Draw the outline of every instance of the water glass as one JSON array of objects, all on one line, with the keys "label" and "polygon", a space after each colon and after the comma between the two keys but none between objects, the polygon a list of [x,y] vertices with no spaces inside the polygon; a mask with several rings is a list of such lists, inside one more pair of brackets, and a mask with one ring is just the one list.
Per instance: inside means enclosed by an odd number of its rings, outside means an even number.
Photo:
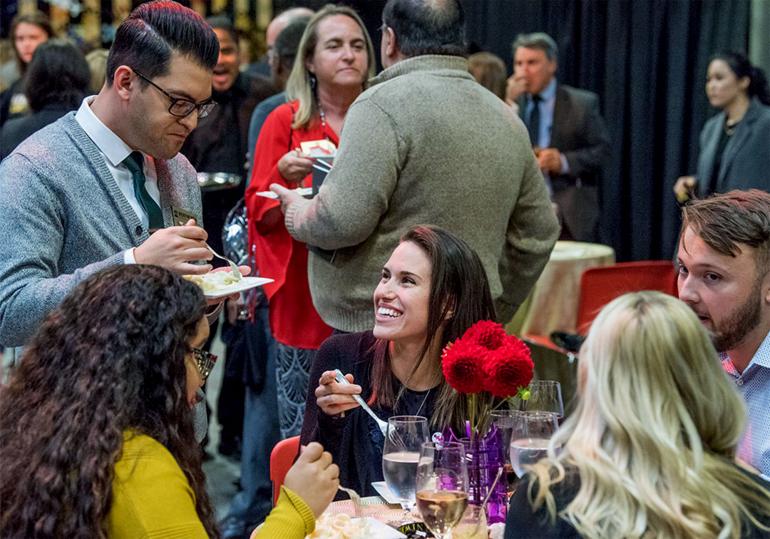
[{"label": "water glass", "polygon": [[441,443],[427,442],[422,445],[418,464],[416,481],[417,489],[417,506],[425,524],[437,539],[443,539],[461,520],[468,504],[468,477],[464,444],[456,442],[445,442]]},{"label": "water glass", "polygon": [[514,408],[524,411],[543,411],[555,413],[558,417],[559,425],[563,421],[564,415],[564,407],[560,382],[552,380],[534,380],[529,384],[530,395],[528,400],[514,399]]},{"label": "water glass", "polygon": [[510,448],[510,458],[513,469],[517,476],[522,477],[526,471],[525,466],[534,464],[546,456],[550,439],[559,427],[556,414],[551,412],[544,412],[538,411],[528,412],[517,412],[514,417],[514,425],[512,430]]},{"label": "water glass", "polygon": [[420,416],[393,416],[388,419],[388,424],[383,451],[383,477],[388,487],[397,498],[404,509],[403,520],[407,521],[411,508],[415,505],[416,473],[422,444],[430,439],[427,418]]},{"label": "water glass", "polygon": [[518,478],[512,467],[510,457],[510,444],[515,420],[515,416],[518,412],[514,410],[506,409],[500,409],[490,412],[491,422],[497,429],[500,435],[503,464],[503,475],[502,480],[505,480],[507,497],[509,499],[515,491],[515,484]]}]

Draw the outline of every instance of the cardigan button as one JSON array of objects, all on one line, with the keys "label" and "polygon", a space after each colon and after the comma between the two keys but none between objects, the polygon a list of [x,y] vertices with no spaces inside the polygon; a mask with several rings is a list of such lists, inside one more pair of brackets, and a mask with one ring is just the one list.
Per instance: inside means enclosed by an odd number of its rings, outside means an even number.
[{"label": "cardigan button", "polygon": [[141,226],[137,226],[135,229],[135,233],[137,236],[141,236],[142,234],[142,228]]}]

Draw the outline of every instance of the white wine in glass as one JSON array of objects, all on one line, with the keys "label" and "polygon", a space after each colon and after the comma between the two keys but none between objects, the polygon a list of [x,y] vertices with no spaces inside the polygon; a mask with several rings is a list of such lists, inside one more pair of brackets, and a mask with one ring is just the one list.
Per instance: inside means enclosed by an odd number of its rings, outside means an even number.
[{"label": "white wine in glass", "polygon": [[468,480],[464,447],[461,443],[453,442],[436,443],[427,441],[422,447],[417,472],[417,506],[426,526],[439,539],[444,539],[447,535],[461,520],[468,503]]}]

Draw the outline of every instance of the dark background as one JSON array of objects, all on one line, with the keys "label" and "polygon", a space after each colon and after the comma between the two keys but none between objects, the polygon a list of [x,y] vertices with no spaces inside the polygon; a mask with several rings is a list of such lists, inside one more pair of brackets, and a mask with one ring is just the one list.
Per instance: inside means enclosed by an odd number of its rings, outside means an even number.
[{"label": "dark background", "polygon": [[[708,104],[704,93],[705,73],[710,55],[727,48],[747,52],[751,0],[462,0],[466,10],[468,40],[472,47],[497,53],[511,68],[511,43],[519,32],[546,31],[558,42],[560,52],[558,78],[562,82],[598,93],[612,140],[612,155],[600,187],[602,207],[601,241],[614,246],[618,260],[671,258],[678,234],[679,212],[671,190],[677,176],[694,172],[698,151],[698,134],[705,120],[715,112]],[[381,12],[386,0],[340,0],[356,9],[362,16],[378,50]],[[292,6],[323,7],[327,0],[273,1],[273,14]],[[6,26],[18,0],[0,0],[0,27]],[[110,24],[111,0],[101,0],[103,23]],[[256,0],[249,1],[249,18],[256,14]],[[234,2],[230,0],[224,10],[232,15]],[[45,1],[37,2],[45,10]]]}]

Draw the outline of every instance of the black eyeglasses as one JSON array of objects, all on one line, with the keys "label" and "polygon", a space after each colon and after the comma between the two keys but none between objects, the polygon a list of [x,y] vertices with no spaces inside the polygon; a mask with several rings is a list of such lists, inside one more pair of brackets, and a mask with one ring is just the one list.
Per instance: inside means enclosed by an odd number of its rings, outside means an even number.
[{"label": "black eyeglasses", "polygon": [[191,351],[195,360],[197,368],[203,381],[205,381],[210,374],[218,358],[217,356],[207,351],[197,348],[192,348]]},{"label": "black eyeglasses", "polygon": [[178,98],[174,97],[162,88],[138,71],[134,69],[133,71],[142,79],[164,94],[171,102],[168,111],[171,115],[181,118],[186,117],[197,109],[197,114],[199,119],[205,118],[217,104],[210,99],[200,103],[196,103],[190,100],[183,98]]}]

